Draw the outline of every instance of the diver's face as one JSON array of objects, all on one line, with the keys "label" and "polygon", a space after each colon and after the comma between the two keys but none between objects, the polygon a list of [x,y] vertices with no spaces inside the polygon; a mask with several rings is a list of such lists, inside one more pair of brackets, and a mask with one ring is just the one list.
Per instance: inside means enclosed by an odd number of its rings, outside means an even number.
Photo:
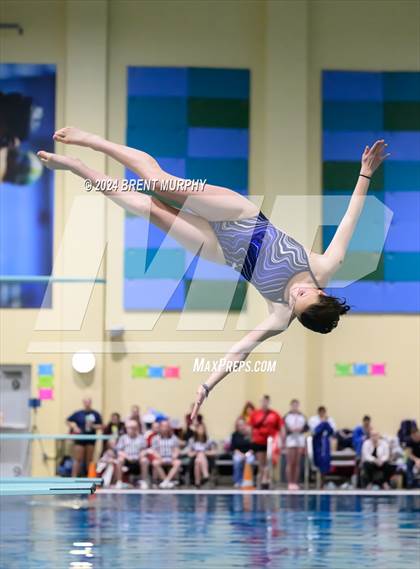
[{"label": "diver's face", "polygon": [[324,291],[308,286],[301,285],[293,287],[290,291],[290,300],[293,305],[294,313],[298,316],[306,310],[313,304],[319,302],[321,296],[326,296],[326,293]]}]

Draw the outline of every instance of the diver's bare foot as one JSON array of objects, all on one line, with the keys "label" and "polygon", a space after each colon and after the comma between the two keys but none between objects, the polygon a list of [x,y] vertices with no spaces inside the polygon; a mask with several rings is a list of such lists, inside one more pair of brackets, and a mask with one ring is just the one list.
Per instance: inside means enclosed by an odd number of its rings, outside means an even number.
[{"label": "diver's bare foot", "polygon": [[75,127],[65,127],[56,131],[52,138],[56,141],[65,144],[69,144],[87,147],[89,147],[94,140],[95,139],[95,135],[79,129]]},{"label": "diver's bare foot", "polygon": [[72,170],[72,168],[80,162],[79,160],[74,158],[57,154],[51,153],[44,151],[38,151],[37,155],[41,161],[44,166],[51,170]]}]

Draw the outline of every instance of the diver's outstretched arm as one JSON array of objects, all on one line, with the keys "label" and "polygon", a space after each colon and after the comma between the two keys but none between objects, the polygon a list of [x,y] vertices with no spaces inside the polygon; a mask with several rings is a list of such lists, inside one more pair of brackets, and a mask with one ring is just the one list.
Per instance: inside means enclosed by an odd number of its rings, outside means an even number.
[{"label": "diver's outstretched arm", "polygon": [[213,372],[205,383],[198,388],[195,402],[191,416],[192,421],[196,417],[201,406],[205,399],[213,388],[231,372],[239,362],[245,361],[252,351],[265,340],[279,334],[285,330],[288,326],[278,314],[272,313],[266,319],[234,345],[220,362],[217,371]]},{"label": "diver's outstretched arm", "polygon": [[336,272],[343,261],[351,239],[363,208],[371,177],[381,164],[390,154],[385,154],[384,152],[387,146],[383,140],[377,140],[370,149],[367,145],[362,156],[360,174],[351,198],[346,212],[331,242],[324,255],[332,264],[332,273]]}]

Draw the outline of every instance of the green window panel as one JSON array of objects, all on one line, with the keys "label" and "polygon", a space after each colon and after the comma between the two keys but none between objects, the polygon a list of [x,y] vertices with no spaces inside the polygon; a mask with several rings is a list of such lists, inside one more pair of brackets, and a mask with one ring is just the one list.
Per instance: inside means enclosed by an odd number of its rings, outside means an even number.
[{"label": "green window panel", "polygon": [[191,127],[207,127],[230,128],[248,128],[249,124],[249,103],[247,100],[191,98],[188,101],[188,125]]}]

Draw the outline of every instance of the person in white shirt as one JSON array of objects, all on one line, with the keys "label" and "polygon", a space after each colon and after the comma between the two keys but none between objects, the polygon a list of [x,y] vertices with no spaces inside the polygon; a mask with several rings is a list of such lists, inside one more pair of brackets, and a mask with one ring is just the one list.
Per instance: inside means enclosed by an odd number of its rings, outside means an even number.
[{"label": "person in white shirt", "polygon": [[[154,477],[161,481],[159,488],[174,488],[173,478],[177,475],[181,467],[181,461],[179,458],[179,440],[172,432],[169,422],[165,420],[160,423],[159,433],[153,437],[152,444],[152,448],[154,452],[153,465]],[[165,473],[163,466],[167,465],[171,467],[167,475]]]},{"label": "person in white shirt", "polygon": [[336,431],[336,424],[333,418],[328,416],[326,406],[320,406],[317,411],[317,415],[312,416],[308,421],[308,425],[311,433],[314,433],[316,429],[320,424],[324,422],[328,422],[333,430]]},{"label": "person in white shirt", "polygon": [[371,489],[374,483],[385,489],[389,489],[387,470],[390,454],[389,444],[385,439],[381,438],[379,433],[376,431],[372,431],[369,438],[365,440],[362,446],[362,478],[364,485],[367,489]]},{"label": "person in white shirt", "polygon": [[300,469],[301,458],[305,450],[305,432],[307,429],[307,424],[306,417],[299,411],[300,404],[297,399],[293,399],[290,404],[290,411],[285,415],[284,419],[286,431],[287,464],[286,469],[286,474],[289,490],[299,490],[298,482]]},{"label": "person in white shirt", "polygon": [[136,475],[142,474],[142,478],[140,482],[140,486],[143,490],[148,488],[147,479],[149,463],[144,453],[147,448],[147,444],[144,436],[140,434],[137,420],[128,420],[126,424],[127,433],[122,435],[118,440],[115,449],[117,453],[116,472],[117,484],[117,488],[123,488],[122,478],[124,472]]}]

